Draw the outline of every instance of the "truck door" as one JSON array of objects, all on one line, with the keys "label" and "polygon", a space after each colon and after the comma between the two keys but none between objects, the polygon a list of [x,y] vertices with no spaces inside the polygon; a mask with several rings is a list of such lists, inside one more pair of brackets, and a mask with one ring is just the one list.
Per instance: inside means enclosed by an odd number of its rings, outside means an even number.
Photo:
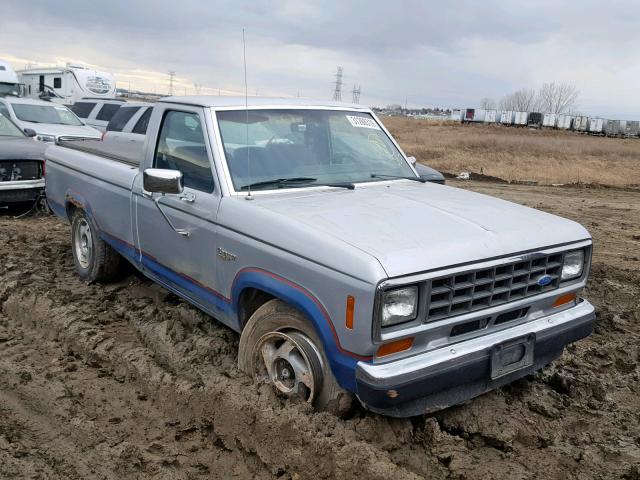
[{"label": "truck door", "polygon": [[226,304],[218,293],[220,289],[216,279],[216,238],[217,230],[215,220],[221,197],[219,188],[214,179],[211,144],[208,140],[207,125],[208,119],[201,108],[176,105],[176,109],[168,108],[164,110],[157,136],[148,138],[146,165],[155,168],[178,170],[183,173],[184,189],[182,195],[163,195],[144,191],[142,172],[136,177],[134,188],[135,214],[134,223],[137,227],[137,237],[138,259],[145,272],[162,284],[185,296],[213,315],[220,312]]}]

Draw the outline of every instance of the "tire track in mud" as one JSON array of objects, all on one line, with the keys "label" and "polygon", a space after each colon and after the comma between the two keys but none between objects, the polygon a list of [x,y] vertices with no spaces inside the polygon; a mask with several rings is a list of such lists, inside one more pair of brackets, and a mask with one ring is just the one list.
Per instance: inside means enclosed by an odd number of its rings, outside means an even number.
[{"label": "tire track in mud", "polygon": [[[104,450],[89,463],[92,468],[109,458],[119,470],[119,477],[105,470],[105,478],[190,477],[201,474],[221,478],[233,473],[241,478],[377,478],[393,476],[404,478],[637,478],[640,461],[639,374],[640,270],[595,261],[587,296],[598,306],[599,322],[594,336],[569,348],[563,357],[544,371],[460,406],[429,416],[403,420],[385,418],[356,409],[351,418],[343,420],[281,401],[267,385],[255,385],[236,369],[238,336],[171,294],[134,274],[112,285],[85,285],[74,276],[68,243],[68,227],[51,218],[18,220],[0,220],[0,271],[0,392],[8,392],[20,401],[46,392],[50,387],[34,380],[23,386],[19,379],[24,366],[41,371],[55,358],[60,363],[50,375],[71,385],[74,392],[86,382],[85,399],[94,390],[106,389],[94,399],[111,412],[100,426],[101,432],[123,442]],[[3,443],[14,420],[28,432],[29,408],[23,414],[12,409],[0,423],[0,464],[11,447]],[[600,248],[629,232],[616,229],[615,217],[599,219]],[[85,464],[63,443],[58,450],[59,464],[81,470]],[[79,416],[97,415],[86,401],[57,416],[69,423]],[[46,457],[34,453],[23,458],[24,467],[48,470]],[[578,190],[563,200],[568,211],[583,203]],[[71,429],[63,429],[74,446],[82,445],[82,436]],[[186,438],[199,449],[192,451],[176,438]],[[43,451],[56,451],[45,435]],[[110,415],[122,418],[121,423],[108,423]],[[2,354],[10,343],[13,354]],[[77,370],[65,372],[71,362]],[[34,407],[37,420],[40,407]],[[68,398],[55,401],[72,403]]]},{"label": "tire track in mud", "polygon": [[[237,451],[256,456],[275,476],[287,473],[312,478],[354,478],[363,474],[368,478],[387,478],[391,475],[410,479],[412,474],[393,463],[386,453],[349,435],[340,424],[340,420],[328,414],[313,414],[306,405],[287,405],[276,399],[269,385],[255,386],[235,369],[233,356],[228,353],[221,363],[222,371],[212,371],[214,367],[204,363],[192,352],[205,351],[207,358],[215,349],[215,339],[196,338],[192,331],[187,345],[183,345],[184,357],[178,358],[175,351],[167,353],[172,344],[171,335],[181,335],[180,328],[158,321],[157,307],[150,306],[144,316],[156,317],[153,323],[136,320],[134,315],[128,314],[129,320],[137,329],[143,344],[131,342],[131,328],[126,321],[111,323],[109,333],[97,329],[76,316],[66,308],[57,306],[49,299],[35,297],[29,294],[12,294],[4,303],[4,315],[28,329],[39,331],[51,336],[95,365],[108,365],[113,379],[134,384],[153,400],[154,405],[181,425],[191,425],[208,431],[214,443],[231,452]],[[188,317],[200,317],[199,313],[182,306]],[[156,347],[153,351],[145,347],[143,342]],[[191,363],[192,359],[201,363],[197,368]]]}]

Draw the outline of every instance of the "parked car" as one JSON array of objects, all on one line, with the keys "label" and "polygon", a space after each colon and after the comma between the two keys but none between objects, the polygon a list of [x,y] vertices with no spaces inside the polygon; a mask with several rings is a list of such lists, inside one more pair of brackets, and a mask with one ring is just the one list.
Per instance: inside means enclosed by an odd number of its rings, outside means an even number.
[{"label": "parked car", "polygon": [[144,141],[149,121],[152,111],[153,105],[149,103],[137,102],[128,102],[123,105],[114,116],[106,127],[105,133],[102,140],[119,141]]},{"label": "parked car", "polygon": [[104,133],[108,124],[124,103],[124,101],[112,99],[105,100],[86,98],[72,104],[70,108],[75,114],[87,124]]},{"label": "parked car", "polygon": [[27,202],[34,201],[44,193],[44,152],[47,146],[43,143],[34,141],[30,136],[35,136],[35,131],[29,131],[29,135],[25,133],[7,117],[0,113],[0,204],[5,205],[9,203]]},{"label": "parked car", "polygon": [[48,142],[54,142],[59,137],[92,138],[101,138],[101,133],[95,129],[86,125],[72,112],[64,106],[44,101],[26,98],[8,97],[1,97],[0,102],[0,113],[12,119],[14,123],[22,129],[30,129],[36,132],[36,138],[41,141]]},{"label": "parked car", "polygon": [[76,271],[87,282],[105,282],[115,277],[123,257],[152,279],[240,333],[239,369],[270,383],[282,396],[301,398],[317,407],[332,410],[354,395],[369,409],[394,416],[416,415],[457,404],[540,369],[560,355],[566,345],[592,333],[595,317],[593,305],[579,297],[589,273],[592,243],[589,233],[574,221],[463,189],[433,184],[420,179],[397,143],[367,107],[332,102],[250,98],[248,108],[243,97],[171,97],[154,104],[143,152],[129,157],[89,149],[93,143],[107,149],[103,141],[64,141],[47,149],[47,198],[55,214],[71,223],[71,245]]}]

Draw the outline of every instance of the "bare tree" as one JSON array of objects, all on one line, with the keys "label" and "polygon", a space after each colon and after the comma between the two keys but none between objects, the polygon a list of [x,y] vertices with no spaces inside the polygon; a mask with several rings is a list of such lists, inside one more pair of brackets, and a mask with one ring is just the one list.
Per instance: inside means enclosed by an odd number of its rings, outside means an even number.
[{"label": "bare tree", "polygon": [[523,111],[532,111],[536,110],[538,105],[536,93],[534,89],[524,88],[522,89],[507,95],[500,100],[500,109],[504,110]]},{"label": "bare tree", "polygon": [[479,109],[483,109],[488,110],[492,110],[496,109],[496,103],[493,99],[486,97],[480,101]]},{"label": "bare tree", "polygon": [[561,114],[570,112],[576,109],[578,102],[579,92],[575,85],[564,83],[557,84],[554,82],[543,84],[539,91],[538,96],[540,110],[544,112]]}]

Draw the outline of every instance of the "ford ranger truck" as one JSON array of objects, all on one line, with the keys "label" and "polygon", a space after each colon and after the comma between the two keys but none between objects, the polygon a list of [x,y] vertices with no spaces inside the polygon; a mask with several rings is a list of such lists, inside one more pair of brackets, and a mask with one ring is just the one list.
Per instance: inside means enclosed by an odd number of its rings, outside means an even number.
[{"label": "ford ranger truck", "polygon": [[369,410],[393,416],[417,415],[455,405],[538,370],[560,356],[566,345],[590,334],[595,320],[593,305],[579,296],[587,281],[592,249],[590,234],[579,224],[553,215],[477,193],[425,181],[383,125],[368,108],[349,104],[281,99],[240,98],[206,97],[169,97],[154,105],[143,146],[116,150],[103,142],[89,140],[61,141],[47,150],[47,198],[54,213],[71,223],[71,244],[76,271],[85,282],[105,282],[117,275],[119,266],[125,259],[150,278],[239,333],[238,368],[260,381],[270,382],[281,395],[312,403],[317,408],[337,412],[355,397]]}]

